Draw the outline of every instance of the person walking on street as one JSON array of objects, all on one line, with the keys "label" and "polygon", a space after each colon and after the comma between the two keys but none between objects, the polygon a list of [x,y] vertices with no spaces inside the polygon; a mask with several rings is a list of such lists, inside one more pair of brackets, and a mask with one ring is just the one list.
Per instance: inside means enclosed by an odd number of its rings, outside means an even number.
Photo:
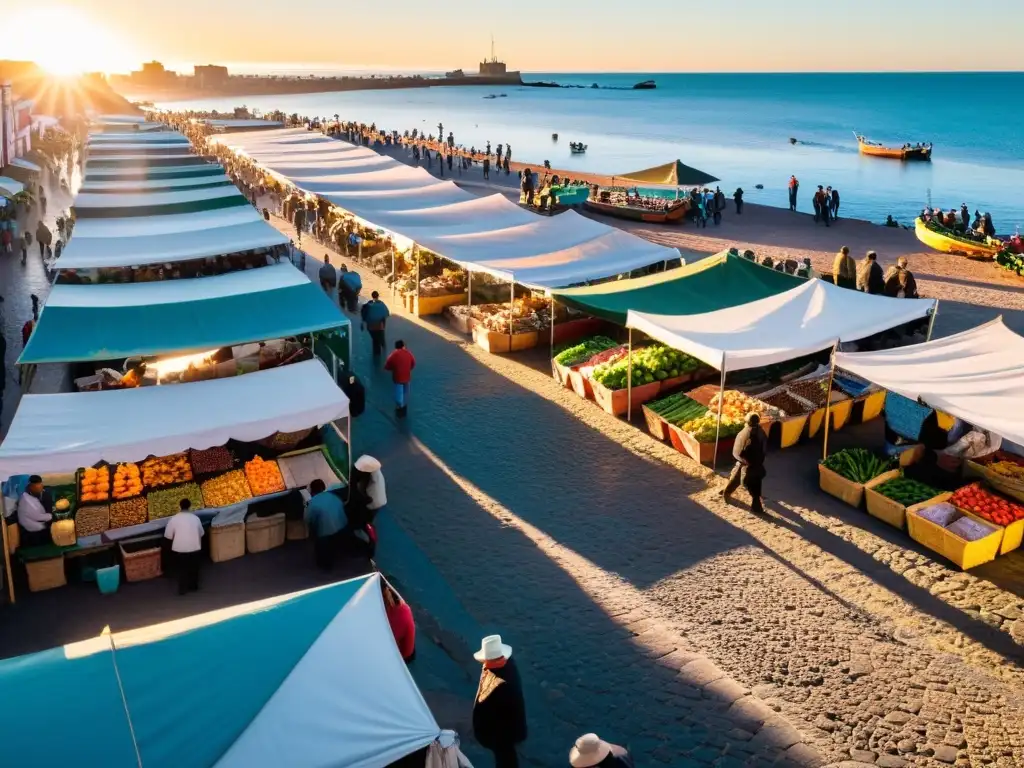
[{"label": "person walking on street", "polygon": [[297,241],[301,247],[302,234],[305,229],[306,217],[305,209],[301,204],[295,208],[293,222],[297,237]]},{"label": "person walking on street", "polygon": [[742,188],[737,188],[733,196],[734,199],[736,212],[738,215],[742,213],[743,205],[743,192]]},{"label": "person walking on street", "polygon": [[512,658],[512,647],[503,643],[499,634],[483,638],[480,650],[473,657],[482,664],[482,672],[474,703],[472,717],[474,736],[480,745],[494,754],[496,768],[518,768],[519,763],[516,746],[527,739],[526,709],[520,677],[515,663]]},{"label": "person walking on street", "polygon": [[484,180],[489,180],[490,164],[490,160],[489,156],[486,156],[483,161],[483,176]]},{"label": "person walking on street", "polygon": [[797,211],[797,197],[799,186],[799,182],[793,174],[788,182],[789,206],[789,210],[793,211]]},{"label": "person walking on street", "polygon": [[391,371],[396,405],[396,415],[400,418],[404,418],[407,414],[408,402],[412,371],[415,366],[415,358],[405,346],[404,340],[396,340],[394,350],[385,361],[384,370]]},{"label": "person walking on street", "polygon": [[21,254],[21,262],[23,265],[27,263],[27,256],[29,245],[28,238],[27,240],[28,233],[22,233],[19,238],[19,247]]},{"label": "person walking on street", "polygon": [[850,255],[849,247],[844,245],[837,254],[834,260],[833,267],[833,281],[836,286],[844,288],[855,289],[857,285],[857,264]]},{"label": "person walking on street", "polygon": [[379,360],[383,352],[386,342],[385,337],[386,323],[390,313],[386,304],[380,300],[378,291],[372,291],[371,300],[364,304],[361,310],[361,325],[370,335],[374,360]]},{"label": "person walking on street", "polygon": [[336,290],[337,282],[337,272],[334,267],[330,264],[330,257],[326,253],[324,257],[324,262],[318,271],[319,280],[322,288],[329,296],[333,296]]},{"label": "person walking on street", "polygon": [[577,739],[569,755],[569,763],[572,768],[634,768],[633,758],[625,748],[602,740],[595,733],[588,733]]},{"label": "person walking on street", "polygon": [[314,545],[314,557],[317,567],[325,572],[331,570],[337,556],[341,551],[348,520],[342,500],[335,494],[326,492],[326,484],[322,479],[316,478],[307,486],[310,497],[305,509],[304,518]]},{"label": "person walking on street", "polygon": [[747,414],[746,425],[736,437],[733,452],[736,462],[725,487],[721,493],[726,503],[731,503],[731,495],[742,483],[751,495],[751,511],[756,514],[764,514],[761,496],[763,480],[766,474],[764,466],[767,447],[767,438],[759,423],[760,419],[757,413]]},{"label": "person walking on street", "polygon": [[184,595],[190,591],[199,591],[199,574],[201,559],[201,541],[205,532],[198,516],[191,512],[191,501],[186,498],[180,500],[178,511],[165,526],[164,537],[171,541],[171,548],[178,573],[179,587],[179,595]]},{"label": "person walking on street", "polygon": [[356,312],[359,308],[359,297],[362,287],[362,282],[361,277],[358,272],[349,269],[343,264],[340,269],[339,286],[339,290],[343,299],[343,306],[350,312]]},{"label": "person walking on street", "polygon": [[875,251],[868,251],[864,259],[859,263],[857,271],[857,291],[878,295],[884,293],[884,278],[882,268],[877,262],[877,255]]}]

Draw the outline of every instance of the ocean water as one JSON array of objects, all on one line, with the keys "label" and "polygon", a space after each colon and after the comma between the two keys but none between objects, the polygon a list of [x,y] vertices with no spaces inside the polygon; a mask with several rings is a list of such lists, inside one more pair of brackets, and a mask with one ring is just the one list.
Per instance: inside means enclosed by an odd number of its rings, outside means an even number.
[{"label": "ocean water", "polygon": [[[1010,234],[1024,219],[1024,73],[1014,73],[840,74],[530,74],[523,78],[589,86],[583,89],[548,89],[513,86],[452,87],[198,100],[160,106],[229,110],[244,103],[248,108],[374,122],[383,129],[435,131],[439,121],[463,145],[512,144],[513,159],[539,163],[549,159],[553,167],[611,174],[626,173],[677,159],[719,177],[727,195],[742,186],[747,201],[787,207],[786,184],[791,173],[801,181],[799,208],[808,212],[815,185],[831,185],[841,192],[841,215],[881,222],[888,213],[908,224],[925,204],[959,208],[961,203],[992,215],[999,231]],[[935,144],[931,163],[908,163],[859,155],[854,131],[885,143],[929,141]],[[656,91],[632,91],[629,87],[646,78],[657,80]],[[588,144],[586,155],[570,155],[570,140]]]}]

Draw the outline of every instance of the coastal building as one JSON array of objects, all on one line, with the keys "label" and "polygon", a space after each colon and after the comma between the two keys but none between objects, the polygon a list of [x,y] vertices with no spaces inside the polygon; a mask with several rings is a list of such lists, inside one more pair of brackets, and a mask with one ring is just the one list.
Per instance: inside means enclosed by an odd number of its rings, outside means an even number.
[{"label": "coastal building", "polygon": [[202,90],[214,89],[226,85],[229,79],[229,74],[227,66],[215,65],[196,65],[194,68],[194,74],[195,84]]},{"label": "coastal building", "polygon": [[143,64],[141,69],[130,73],[128,80],[132,85],[150,88],[164,88],[173,86],[178,80],[177,73],[166,69],[162,63],[154,61]]},{"label": "coastal building", "polygon": [[33,104],[31,100],[17,98],[10,81],[5,81],[0,86],[0,170],[13,163],[15,159],[23,156],[31,150],[32,112]]},{"label": "coastal building", "polygon": [[505,80],[520,80],[520,72],[516,71],[508,71],[505,62],[498,60],[495,53],[493,36],[491,42],[491,54],[490,58],[480,62],[479,67],[479,76],[489,78]]}]

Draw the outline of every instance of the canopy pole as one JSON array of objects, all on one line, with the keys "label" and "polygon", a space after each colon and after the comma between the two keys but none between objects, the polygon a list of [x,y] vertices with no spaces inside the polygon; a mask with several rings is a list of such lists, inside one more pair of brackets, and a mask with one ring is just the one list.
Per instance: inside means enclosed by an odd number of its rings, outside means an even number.
[{"label": "canopy pole", "polygon": [[719,396],[719,405],[717,419],[715,447],[712,460],[712,470],[715,471],[717,463],[717,457],[723,413],[726,376],[726,361],[724,352],[723,352],[721,364],[721,372]]},{"label": "canopy pole", "polygon": [[417,252],[415,243],[414,242],[412,251],[415,262],[416,271],[415,276],[416,285],[415,288],[415,298],[412,315],[418,315],[418,309],[420,289],[420,256]]},{"label": "canopy pole", "polygon": [[829,430],[831,419],[831,397],[834,379],[835,367],[835,357],[838,346],[838,340],[833,348],[831,359],[829,382],[826,397],[825,425],[823,455],[823,460],[827,459],[828,455],[828,442]]},{"label": "canopy pole", "polygon": [[467,269],[468,283],[468,306],[470,307],[470,311],[469,316],[472,316],[471,310],[472,304],[472,271]]},{"label": "canopy pole", "polygon": [[510,309],[509,328],[510,352],[512,351],[513,333],[514,298],[514,288],[515,284],[513,279],[510,283]]},{"label": "canopy pole", "polygon": [[553,295],[551,296],[550,315],[550,349],[552,357],[554,359],[555,335],[555,300]]},{"label": "canopy pole", "polygon": [[632,332],[633,328],[629,328],[628,333],[627,377],[627,421],[631,421],[631,408],[632,400],[631,396],[632,382]]},{"label": "canopy pole", "polygon": [[930,318],[927,331],[926,342],[931,340],[933,332],[936,317],[939,306],[939,300],[936,299]]},{"label": "canopy pole", "polygon": [[[7,580],[8,594],[11,604],[15,604],[16,600],[13,583],[13,578],[8,539],[6,518],[0,513],[0,529],[2,529],[2,542],[4,557],[5,574]],[[1,500],[0,504],[4,504]]]},{"label": "canopy pole", "polygon": [[395,288],[397,281],[395,251],[394,245],[392,242],[391,251],[391,263],[392,267],[391,280],[391,289],[392,297],[394,297],[395,292]]}]

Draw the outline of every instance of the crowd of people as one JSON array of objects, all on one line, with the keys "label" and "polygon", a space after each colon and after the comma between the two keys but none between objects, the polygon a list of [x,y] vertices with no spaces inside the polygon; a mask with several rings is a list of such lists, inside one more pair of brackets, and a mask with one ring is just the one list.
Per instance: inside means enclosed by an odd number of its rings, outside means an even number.
[{"label": "crowd of people", "polygon": [[963,236],[969,237],[983,242],[988,238],[996,237],[996,230],[989,212],[983,214],[975,209],[972,220],[968,205],[964,202],[959,210],[952,208],[947,212],[943,212],[941,208],[923,209],[920,218],[930,227],[949,230]]},{"label": "crowd of people", "polygon": [[877,252],[869,251],[858,263],[850,254],[850,248],[843,246],[834,259],[832,274],[834,284],[841,287],[894,298],[919,298],[915,277],[908,267],[909,262],[906,256],[899,257],[894,265],[884,272],[877,260]]}]

